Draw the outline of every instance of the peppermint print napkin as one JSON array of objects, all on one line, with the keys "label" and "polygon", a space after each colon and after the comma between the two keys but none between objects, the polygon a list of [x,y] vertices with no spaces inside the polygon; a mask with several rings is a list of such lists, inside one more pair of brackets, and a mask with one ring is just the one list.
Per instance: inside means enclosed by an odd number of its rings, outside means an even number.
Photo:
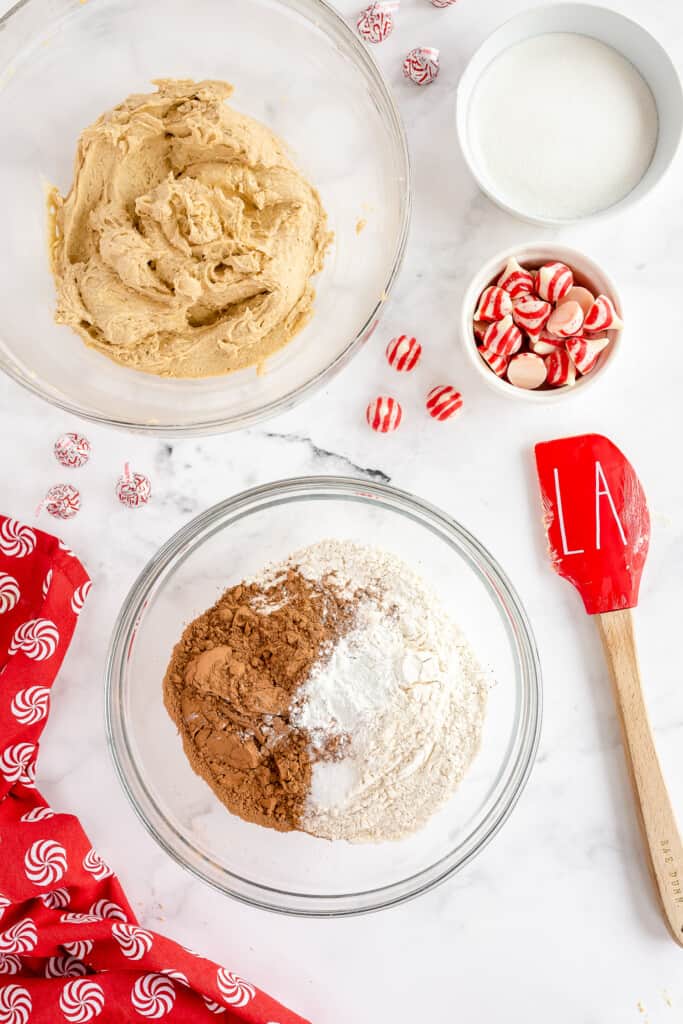
[{"label": "peppermint print napkin", "polygon": [[92,847],[76,816],[52,810],[36,788],[35,775],[40,736],[49,712],[51,686],[68,647],[91,584],[80,562],[58,539],[0,515],[0,1024],[77,1024],[158,1020],[188,1024],[221,1019],[242,1024],[302,1024],[306,1022],[230,971],[145,928],[140,927],[116,877]]}]

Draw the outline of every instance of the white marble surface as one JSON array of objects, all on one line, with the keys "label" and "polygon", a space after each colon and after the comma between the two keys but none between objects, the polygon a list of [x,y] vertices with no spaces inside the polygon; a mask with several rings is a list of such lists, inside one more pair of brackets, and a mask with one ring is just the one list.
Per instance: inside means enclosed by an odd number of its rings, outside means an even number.
[{"label": "white marble surface", "polygon": [[[385,320],[373,341],[326,391],[286,416],[242,434],[169,444],[77,423],[1,379],[1,510],[30,522],[47,486],[60,477],[49,447],[61,430],[83,427],[95,446],[91,464],[79,474],[84,509],[61,533],[83,558],[96,584],[60,678],[40,760],[40,786],[55,805],[77,811],[99,850],[117,870],[145,924],[164,930],[232,967],[320,1024],[465,1020],[568,1024],[672,1024],[683,1019],[683,952],[668,939],[653,898],[633,814],[608,683],[594,628],[571,588],[554,577],[547,565],[537,512],[529,446],[536,440],[587,430],[606,432],[626,450],[642,477],[653,512],[653,541],[637,621],[647,696],[661,756],[680,818],[683,823],[683,702],[678,645],[683,559],[683,480],[677,446],[683,427],[679,341],[683,216],[680,200],[681,161],[662,187],[627,218],[546,234],[585,249],[612,272],[622,290],[628,323],[623,356],[600,387],[554,408],[528,408],[490,395],[465,362],[457,336],[459,302],[470,274],[495,250],[545,234],[511,219],[482,198],[463,166],[451,128],[454,89],[465,61],[477,43],[525,0],[462,0],[450,9],[436,10],[425,0],[405,0],[393,38],[373,51],[391,79],[406,122],[414,166],[415,210],[408,256]],[[344,472],[386,479],[442,506],[475,532],[500,560],[522,595],[536,631],[544,668],[546,707],[540,753],[527,790],[502,833],[470,867],[439,889],[397,910],[345,922],[287,920],[225,900],[171,862],[138,823],[114,776],[104,737],[102,671],[109,633],[118,607],[135,576],[162,541],[206,506],[244,488],[285,475]],[[672,0],[621,0],[611,5],[640,19],[665,41],[678,64],[683,58],[683,9]],[[408,422],[394,438],[379,438],[364,426],[365,399],[391,384],[404,400]],[[425,344],[424,365],[409,379],[395,383],[382,360],[383,343],[395,332],[416,332]],[[112,482],[125,458],[152,477],[154,502],[144,511],[129,513],[112,500]],[[437,85],[422,91],[400,79],[400,57],[418,43],[441,47],[442,71]],[[449,381],[461,386],[468,408],[458,423],[435,425],[421,411],[422,394],[433,384]],[[576,125],[568,158],[587,160]],[[356,12],[355,0],[339,0],[345,14]],[[46,530],[55,526],[43,513],[38,521]]]}]

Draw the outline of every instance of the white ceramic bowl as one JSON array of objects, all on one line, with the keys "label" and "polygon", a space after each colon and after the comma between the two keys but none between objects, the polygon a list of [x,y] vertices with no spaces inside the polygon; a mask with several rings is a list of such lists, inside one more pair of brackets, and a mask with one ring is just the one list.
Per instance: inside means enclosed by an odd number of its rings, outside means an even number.
[{"label": "white ceramic bowl", "polygon": [[659,123],[657,143],[652,161],[637,186],[621,200],[607,208],[580,220],[592,219],[621,211],[646,195],[661,179],[673,160],[683,133],[683,91],[680,78],[669,56],[660,43],[639,24],[612,10],[587,4],[563,3],[533,8],[510,19],[489,36],[472,57],[460,80],[457,96],[457,130],[463,155],[473,176],[484,193],[507,212],[530,222],[550,226],[572,223],[571,219],[545,218],[510,205],[495,182],[486,174],[477,158],[470,134],[469,115],[474,92],[481,75],[498,56],[512,46],[532,37],[547,33],[567,32],[591,36],[622,54],[634,65],[650,88],[656,103]]},{"label": "white ceramic bowl", "polygon": [[545,263],[557,261],[564,263],[573,270],[576,284],[586,287],[595,295],[604,294],[612,300],[619,315],[623,320],[623,307],[614,282],[601,267],[580,251],[557,243],[540,242],[511,248],[499,253],[486,262],[472,279],[466,291],[463,303],[461,322],[461,338],[467,355],[472,365],[484,381],[499,394],[509,398],[535,403],[555,403],[580,394],[603,379],[617,356],[622,342],[623,329],[604,332],[610,337],[610,344],[600,356],[597,365],[589,375],[578,378],[574,386],[547,390],[528,390],[514,386],[497,376],[479,355],[473,333],[473,320],[479,297],[484,289],[499,277],[512,256],[523,266],[534,269]]}]

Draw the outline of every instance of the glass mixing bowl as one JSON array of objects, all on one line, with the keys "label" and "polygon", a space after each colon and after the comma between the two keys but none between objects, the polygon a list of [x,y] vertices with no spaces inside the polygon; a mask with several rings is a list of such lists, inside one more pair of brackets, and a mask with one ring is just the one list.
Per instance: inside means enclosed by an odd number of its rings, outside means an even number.
[{"label": "glass mixing bowl", "polygon": [[[372,332],[400,266],[406,242],[410,208],[409,165],[404,129],[386,83],[361,40],[324,0],[23,0],[0,20],[0,118],[3,128],[3,155],[0,164],[0,232],[9,263],[0,278],[0,366],[20,384],[63,409],[97,421],[150,432],[181,435],[219,432],[248,425],[291,407],[338,371]],[[219,78],[235,84],[234,107],[266,123],[285,141],[296,164],[320,190],[336,239],[322,273],[314,279],[317,293],[314,318],[290,344],[267,361],[268,373],[259,376],[254,369],[205,380],[171,380],[126,369],[87,347],[68,327],[53,324],[55,293],[48,265],[44,186],[49,181],[65,192],[70,187],[77,140],[81,130],[130,93],[152,91],[151,78]]]},{"label": "glass mixing bowl", "polygon": [[[428,890],[460,869],[482,850],[508,817],[528,778],[537,747],[541,717],[541,678],[536,646],[524,609],[500,567],[474,537],[440,510],[392,487],[335,476],[287,480],[250,490],[217,505],[192,521],[167,542],[139,577],[125,601],[114,630],[106,669],[106,709],[108,738],[121,782],[141,820],[167,853],[192,872],[226,894],[263,908],[297,915],[320,916],[351,915],[400,903]],[[455,795],[420,832],[401,841],[370,844],[331,842],[300,833],[281,833],[245,822],[229,813],[187,763],[178,734],[162,704],[162,680],[175,642],[187,623],[211,605],[224,589],[299,548],[327,537],[358,540],[399,554],[424,576],[456,618],[490,677],[491,685],[481,749]]]}]

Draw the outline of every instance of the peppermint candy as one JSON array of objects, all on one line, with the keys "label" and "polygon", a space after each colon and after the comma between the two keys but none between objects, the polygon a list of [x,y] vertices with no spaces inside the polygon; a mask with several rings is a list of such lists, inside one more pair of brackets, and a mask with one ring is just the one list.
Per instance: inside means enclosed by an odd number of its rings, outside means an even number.
[{"label": "peppermint candy", "polygon": [[0,954],[0,974],[12,975],[18,974],[22,968],[22,963],[21,958],[13,954],[4,955]]},{"label": "peppermint candy", "polygon": [[104,991],[98,983],[89,979],[77,979],[67,983],[64,987],[60,996],[59,1007],[66,1020],[71,1024],[84,1024],[96,1017],[102,1012],[105,1002]]},{"label": "peppermint candy", "polygon": [[545,361],[547,374],[546,379],[547,384],[553,387],[561,387],[574,385],[576,378],[576,369],[567,352],[563,349],[559,349],[546,356]]},{"label": "peppermint candy", "polygon": [[87,974],[87,966],[76,958],[68,954],[66,955],[49,957],[45,967],[45,978],[68,977],[81,977]]},{"label": "peppermint candy", "polygon": [[379,396],[368,404],[366,411],[366,420],[371,429],[380,433],[387,433],[395,431],[400,425],[402,418],[402,407],[397,400],[389,396]]},{"label": "peppermint candy", "polygon": [[166,977],[157,973],[150,973],[144,975],[136,980],[131,993],[131,1002],[136,1011],[142,1016],[153,1019],[160,1019],[169,1013],[173,1007],[176,995],[172,982]]},{"label": "peppermint candy", "polygon": [[92,847],[84,858],[82,864],[83,868],[97,880],[100,881],[114,874],[111,869]]},{"label": "peppermint candy", "polygon": [[422,347],[416,338],[402,335],[392,339],[388,344],[385,353],[389,365],[398,372],[410,372],[415,368],[422,354]]},{"label": "peppermint candy", "polygon": [[42,887],[55,884],[63,877],[67,870],[67,856],[65,848],[54,840],[48,839],[35,841],[25,853],[24,862],[24,868],[27,879],[37,885]]},{"label": "peppermint candy", "polygon": [[540,332],[549,320],[555,315],[551,304],[532,295],[526,295],[514,302],[512,316],[516,325],[529,333]]},{"label": "peppermint candy", "polygon": [[44,501],[44,506],[49,515],[59,519],[66,520],[74,517],[80,509],[81,503],[80,493],[77,488],[69,484],[59,484],[49,488]]},{"label": "peppermint candy", "polygon": [[424,47],[418,47],[409,51],[403,62],[403,76],[408,78],[416,84],[421,86],[432,83],[438,76],[440,68],[439,49]]},{"label": "peppermint candy", "polygon": [[10,656],[20,651],[32,660],[43,661],[53,656],[59,643],[59,632],[57,626],[49,619],[40,618],[29,621],[18,627],[13,636],[8,649]]},{"label": "peppermint candy", "polygon": [[17,580],[12,576],[4,572],[0,572],[0,616],[14,609],[20,600],[20,589]]},{"label": "peppermint candy", "polygon": [[474,316],[474,321],[488,321],[492,322],[499,321],[513,313],[513,301],[511,296],[503,287],[489,286],[483,292],[480,298],[478,306]]},{"label": "peppermint candy", "polygon": [[241,1007],[245,1006],[254,998],[256,991],[254,987],[235,974],[219,966],[216,977],[216,983],[223,999],[228,1006]]},{"label": "peppermint candy", "polygon": [[508,366],[509,358],[494,351],[482,347],[479,350],[480,355],[491,369],[500,377],[504,376]]},{"label": "peppermint candy", "polygon": [[47,820],[53,817],[55,813],[51,808],[44,806],[37,806],[26,812],[20,818],[21,822],[32,823]]},{"label": "peppermint candy", "polygon": [[69,891],[65,888],[60,888],[39,894],[39,897],[47,909],[62,909],[68,906],[70,902],[70,896]]},{"label": "peppermint candy", "polygon": [[47,716],[49,705],[49,688],[36,685],[17,692],[12,701],[10,707],[11,713],[18,722],[25,725],[33,724],[42,720]]},{"label": "peppermint candy", "polygon": [[92,582],[89,580],[75,589],[74,593],[71,600],[71,608],[75,615],[79,615],[83,608],[88,595],[92,587]]},{"label": "peppermint candy", "polygon": [[530,339],[530,349],[536,354],[544,356],[549,355],[558,350],[564,350],[564,339],[558,338],[550,334],[546,331],[542,331],[538,337],[534,337]]},{"label": "peppermint candy", "polygon": [[490,324],[483,339],[483,347],[497,354],[509,356],[518,351],[522,344],[522,333],[514,323],[511,316],[507,316],[501,320]]},{"label": "peppermint candy", "polygon": [[555,304],[565,297],[573,286],[574,280],[572,270],[560,261],[543,265],[538,272],[536,283],[537,294],[546,301]]},{"label": "peppermint candy", "polygon": [[399,2],[374,2],[361,12],[357,20],[356,26],[359,34],[366,42],[374,44],[382,42],[390,35],[394,28],[393,12],[399,7]]},{"label": "peppermint candy", "polygon": [[565,301],[554,310],[547,322],[547,329],[550,334],[563,339],[578,335],[584,323],[584,315],[581,307],[577,301]]},{"label": "peppermint candy", "polygon": [[507,378],[510,383],[517,387],[529,390],[533,390],[541,386],[546,381],[546,366],[543,358],[531,352],[523,352],[513,357],[508,365]]},{"label": "peppermint candy", "polygon": [[93,904],[89,909],[89,914],[101,919],[110,919],[127,922],[127,915],[119,905],[112,901],[105,899],[100,899]]},{"label": "peppermint candy", "polygon": [[34,531],[12,519],[6,519],[0,525],[0,551],[10,557],[23,558],[32,553],[35,548],[37,540]]},{"label": "peppermint candy", "polygon": [[94,944],[93,940],[80,940],[67,943],[62,943],[62,947],[76,958],[80,960],[85,960],[92,951]]},{"label": "peppermint candy", "polygon": [[142,507],[151,499],[151,483],[148,477],[142,473],[132,472],[126,467],[126,471],[117,481],[115,490],[118,500],[127,507],[132,508]]},{"label": "peppermint candy", "polygon": [[69,432],[60,436],[55,443],[53,449],[56,459],[62,466],[70,468],[79,468],[86,464],[90,456],[91,450],[91,444],[84,436],[73,432]]},{"label": "peppermint candy", "polygon": [[38,746],[34,743],[22,742],[7,747],[0,756],[0,772],[9,783],[22,782],[30,784],[33,780],[32,767]]},{"label": "peppermint candy", "polygon": [[32,919],[26,918],[0,933],[0,954],[26,954],[31,953],[37,944],[38,938],[36,927]]},{"label": "peppermint candy", "polygon": [[532,273],[521,266],[513,256],[508,262],[501,276],[497,282],[497,286],[508,292],[512,300],[519,299],[522,295],[533,294],[535,286],[534,278]]},{"label": "peppermint candy", "polygon": [[588,340],[579,337],[567,339],[566,346],[567,352],[579,373],[586,375],[594,369],[600,354],[608,345],[610,340],[606,337]]},{"label": "peppermint candy", "polygon": [[153,941],[152,933],[136,925],[124,923],[112,926],[112,935],[118,944],[121,952],[126,958],[133,960],[140,960],[151,949]]},{"label": "peppermint candy", "polygon": [[611,299],[604,295],[598,295],[586,315],[583,326],[585,331],[592,332],[596,332],[610,329],[618,330],[624,327],[623,322],[617,313],[614,305]]},{"label": "peppermint candy", "polygon": [[438,421],[444,421],[453,417],[463,407],[463,397],[454,387],[448,385],[435,387],[428,393],[426,401],[426,409],[430,416]]},{"label": "peppermint candy", "polygon": [[0,1023],[5,1024],[28,1024],[32,1009],[32,1000],[29,991],[21,985],[11,984],[0,989]]}]

